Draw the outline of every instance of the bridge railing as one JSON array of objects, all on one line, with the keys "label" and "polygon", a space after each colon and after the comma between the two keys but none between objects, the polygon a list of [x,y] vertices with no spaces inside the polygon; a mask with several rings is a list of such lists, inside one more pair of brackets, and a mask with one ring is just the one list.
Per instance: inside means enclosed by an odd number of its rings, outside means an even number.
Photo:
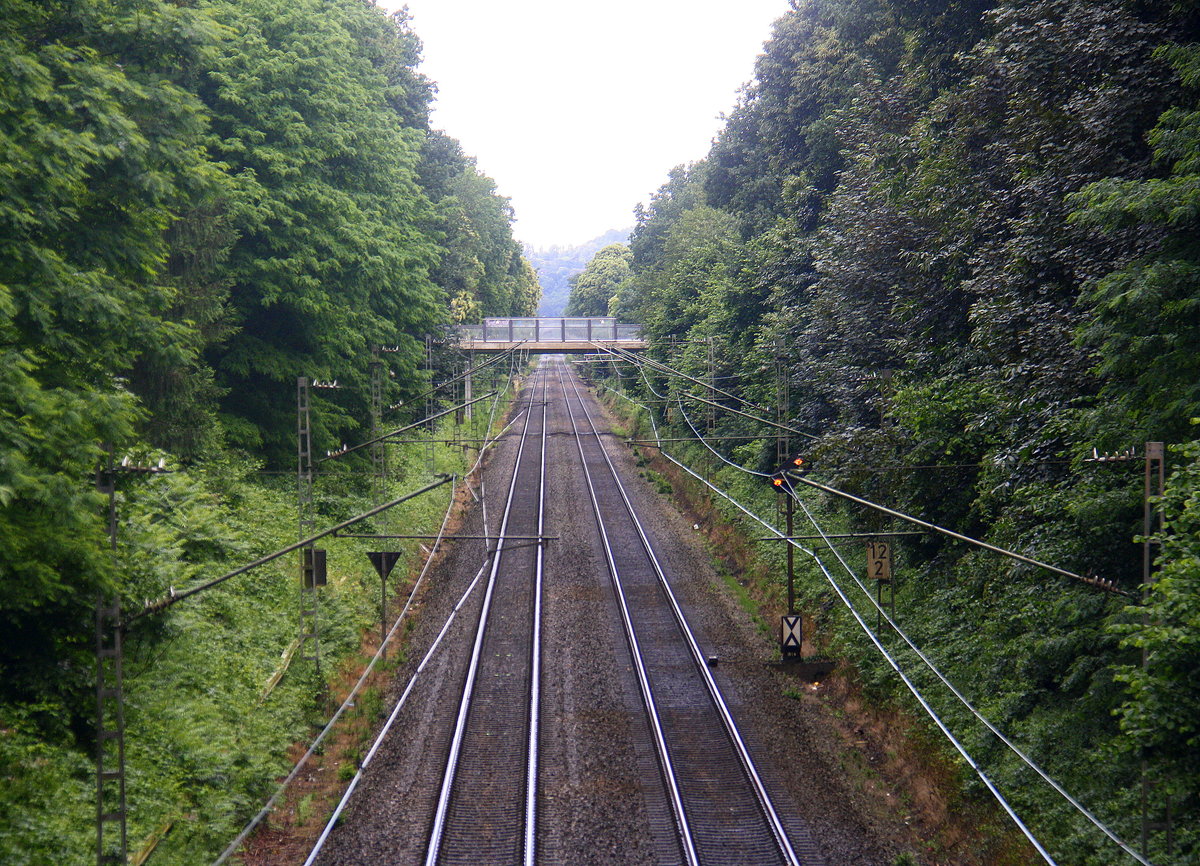
[{"label": "bridge railing", "polygon": [[612,317],[514,317],[485,319],[482,325],[469,325],[459,326],[460,337],[463,341],[476,342],[571,342],[633,340],[641,340],[641,325],[619,323]]}]

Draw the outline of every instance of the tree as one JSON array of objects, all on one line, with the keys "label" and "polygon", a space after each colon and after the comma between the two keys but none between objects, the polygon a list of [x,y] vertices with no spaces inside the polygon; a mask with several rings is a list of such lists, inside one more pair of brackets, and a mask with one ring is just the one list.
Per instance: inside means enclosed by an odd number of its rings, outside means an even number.
[{"label": "tree", "polygon": [[116,590],[106,550],[102,502],[91,483],[104,441],[122,449],[134,443],[136,426],[145,417],[126,379],[134,365],[152,357],[166,364],[188,365],[195,356],[196,330],[188,321],[170,321],[176,290],[161,274],[171,223],[212,193],[216,172],[205,151],[203,106],[163,70],[204,64],[219,32],[206,12],[158,0],[38,2],[0,1],[0,51],[8,70],[0,80],[0,420],[0,629],[3,633],[3,688],[8,698],[31,699],[49,694],[75,701],[89,669],[85,626],[97,594]]},{"label": "tree", "polygon": [[[445,315],[445,298],[430,279],[437,249],[426,228],[433,217],[416,173],[424,131],[412,127],[406,86],[418,86],[418,79],[398,73],[414,56],[401,22],[353,0],[284,2],[280,0],[216,1],[213,14],[240,35],[227,43],[201,91],[213,114],[212,152],[238,180],[232,219],[239,238],[229,254],[230,301],[239,331],[208,355],[223,388],[222,417],[233,444],[264,452],[276,464],[294,457],[294,382],[300,374],[365,385],[371,346],[392,344],[402,351],[388,355],[401,380],[415,386],[421,355],[419,340]],[[316,434],[324,442],[343,441],[366,419],[361,404],[353,415],[323,402]]]},{"label": "tree", "polygon": [[625,244],[611,244],[598,251],[583,271],[570,279],[571,293],[563,315],[589,317],[609,315],[610,305],[622,283],[629,277],[632,254]]}]

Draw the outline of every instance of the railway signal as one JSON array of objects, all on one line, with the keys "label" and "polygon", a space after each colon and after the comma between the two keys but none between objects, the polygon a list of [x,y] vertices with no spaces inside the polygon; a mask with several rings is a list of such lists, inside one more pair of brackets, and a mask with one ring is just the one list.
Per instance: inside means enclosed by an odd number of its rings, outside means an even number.
[{"label": "railway signal", "polygon": [[772,483],[776,488],[781,488],[790,481],[806,475],[810,467],[809,461],[803,455],[796,455],[784,466],[771,476]]},{"label": "railway signal", "polygon": [[387,610],[387,580],[394,567],[402,555],[402,551],[379,551],[366,553],[381,580],[380,612],[381,620],[381,656],[386,659],[387,632],[386,628]]},{"label": "railway signal", "polygon": [[[781,618],[780,635],[780,651],[784,661],[801,659],[802,649],[802,617],[797,613],[795,603],[795,576],[794,553],[792,544],[789,540],[786,551],[787,563],[787,613]],[[789,492],[792,486],[791,482],[805,475],[809,468],[809,461],[802,455],[795,455],[781,468],[771,476],[772,485],[782,492]],[[786,538],[791,539],[794,532],[794,496],[785,495]]]}]

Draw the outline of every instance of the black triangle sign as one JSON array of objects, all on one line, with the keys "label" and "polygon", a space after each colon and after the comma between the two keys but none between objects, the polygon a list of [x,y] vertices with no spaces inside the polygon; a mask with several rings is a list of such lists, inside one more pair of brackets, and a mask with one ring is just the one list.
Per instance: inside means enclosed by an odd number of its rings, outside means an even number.
[{"label": "black triangle sign", "polygon": [[375,569],[382,579],[386,579],[401,556],[401,552],[395,551],[386,551],[384,552],[368,552],[367,555]]}]

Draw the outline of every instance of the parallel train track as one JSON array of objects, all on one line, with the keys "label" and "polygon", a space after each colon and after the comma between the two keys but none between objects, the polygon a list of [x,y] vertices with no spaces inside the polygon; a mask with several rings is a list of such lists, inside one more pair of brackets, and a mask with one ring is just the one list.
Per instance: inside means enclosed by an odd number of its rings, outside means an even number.
[{"label": "parallel train track", "polygon": [[[540,365],[519,401],[525,416],[490,567],[456,712],[447,707],[447,758],[436,800],[430,795],[424,863],[434,864],[533,864],[553,857],[538,816],[562,814],[538,804],[539,794],[553,786],[538,773],[551,771],[541,754],[552,735],[567,737],[549,707],[561,682],[541,680],[542,594],[555,592],[554,573],[543,574],[545,539],[558,528],[547,524],[547,436],[565,437],[554,472],[575,474],[586,482],[586,498],[568,504],[573,513],[593,517],[614,602],[593,608],[595,617],[616,609],[623,623],[601,629],[614,635],[604,643],[621,666],[634,670],[639,687],[622,700],[642,742],[654,744],[637,782],[652,800],[670,806],[651,810],[653,827],[628,829],[658,839],[656,861],[686,864],[816,864],[822,862],[803,827],[779,816],[671,586],[669,577],[607,451],[573,372],[560,361]],[[555,544],[576,545],[567,555],[582,561],[594,553],[592,540],[563,538]],[[603,571],[593,572],[603,593]]]}]

